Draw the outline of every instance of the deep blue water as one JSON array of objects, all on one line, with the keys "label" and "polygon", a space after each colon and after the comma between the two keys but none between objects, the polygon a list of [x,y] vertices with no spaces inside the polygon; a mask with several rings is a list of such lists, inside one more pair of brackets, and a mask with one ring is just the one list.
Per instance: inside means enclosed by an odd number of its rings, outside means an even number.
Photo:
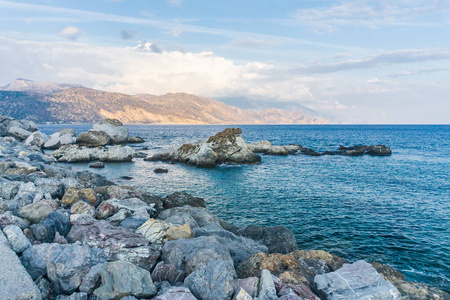
[{"label": "deep blue water", "polygon": [[[389,157],[352,157],[332,156],[314,157],[299,155],[283,157],[273,156],[263,156],[261,165],[241,166],[221,166],[214,169],[201,169],[180,164],[173,165],[160,162],[145,162],[139,159],[132,163],[108,165],[105,169],[96,171],[119,183],[136,185],[163,196],[176,191],[184,191],[206,199],[208,208],[223,219],[236,224],[281,225],[291,228],[295,235],[300,249],[324,249],[350,260],[362,259],[386,263],[402,271],[409,280],[422,281],[450,291],[450,126],[407,126],[395,125],[365,126],[335,125],[311,126],[241,126],[246,142],[268,140],[275,144],[298,144],[317,150],[335,150],[339,145],[372,144],[384,144],[391,147],[393,155]],[[222,130],[225,126],[176,126],[130,125],[130,133],[144,138],[148,142],[134,147],[149,146],[149,153],[155,153],[188,142],[197,142]],[[91,128],[86,125],[41,125],[41,131],[51,133],[63,127],[73,127],[79,133]],[[166,174],[154,174],[153,169],[163,167],[170,171]],[[131,181],[120,180],[123,175],[134,177]],[[87,168],[84,164],[73,166],[77,168]]]}]

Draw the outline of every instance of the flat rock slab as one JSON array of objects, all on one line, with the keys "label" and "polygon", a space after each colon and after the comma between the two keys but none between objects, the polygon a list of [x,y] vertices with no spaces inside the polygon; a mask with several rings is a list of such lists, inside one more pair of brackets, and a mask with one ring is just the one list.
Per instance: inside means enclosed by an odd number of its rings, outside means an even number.
[{"label": "flat rock slab", "polygon": [[361,260],[351,264],[344,264],[343,267],[334,272],[327,273],[322,275],[316,275],[314,280],[317,285],[317,289],[325,294],[327,300],[348,300],[352,299],[365,300],[392,300],[401,298],[399,291],[389,282],[384,279],[371,264]]},{"label": "flat rock slab", "polygon": [[2,231],[0,231],[0,292],[2,300],[42,300],[41,295],[39,290],[15,253],[10,247],[7,240]]}]

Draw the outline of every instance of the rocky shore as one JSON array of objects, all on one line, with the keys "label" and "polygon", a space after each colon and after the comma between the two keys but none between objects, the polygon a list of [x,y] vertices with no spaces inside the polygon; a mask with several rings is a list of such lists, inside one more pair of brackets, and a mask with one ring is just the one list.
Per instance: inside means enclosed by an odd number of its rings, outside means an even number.
[{"label": "rocky shore", "polygon": [[[133,186],[120,186],[99,175],[86,171],[76,172],[62,162],[68,162],[81,151],[86,160],[112,161],[103,157],[110,150],[128,147],[122,145],[104,146],[124,142],[130,139],[113,140],[114,133],[97,127],[94,134],[101,142],[93,143],[94,138],[75,137],[71,130],[61,131],[51,139],[59,139],[59,149],[46,155],[43,150],[48,141],[32,122],[1,118],[0,126],[0,299],[56,299],[61,300],[116,299],[130,300],[135,299],[178,300],[201,299],[293,299],[450,299],[449,293],[421,283],[408,282],[400,272],[387,265],[362,261],[351,262],[321,250],[299,250],[292,231],[281,226],[263,227],[252,225],[237,227],[218,218],[207,210],[205,200],[182,192],[160,197]],[[209,160],[211,164],[224,163],[257,162],[255,150],[241,140],[239,130],[229,129],[209,139],[206,146],[200,145],[189,153],[208,153],[212,150],[218,158]],[[106,121],[106,127],[125,131],[123,126],[111,121]],[[230,145],[241,145],[230,156]],[[356,148],[342,151],[363,151]],[[187,158],[180,154],[177,161]]]}]

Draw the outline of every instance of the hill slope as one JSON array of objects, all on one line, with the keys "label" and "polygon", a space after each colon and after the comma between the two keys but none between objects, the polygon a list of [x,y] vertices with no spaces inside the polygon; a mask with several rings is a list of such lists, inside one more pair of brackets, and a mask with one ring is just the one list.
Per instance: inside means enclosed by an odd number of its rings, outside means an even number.
[{"label": "hill slope", "polygon": [[0,91],[0,113],[17,118],[25,118],[40,122],[77,123],[93,123],[105,118],[114,118],[126,123],[177,124],[321,124],[328,123],[325,119],[305,116],[298,112],[273,109],[257,112],[248,111],[227,105],[222,102],[203,97],[182,93],[171,93],[160,96],[141,94],[134,96],[111,92],[106,92],[80,87],[75,87],[48,94],[34,92]]}]

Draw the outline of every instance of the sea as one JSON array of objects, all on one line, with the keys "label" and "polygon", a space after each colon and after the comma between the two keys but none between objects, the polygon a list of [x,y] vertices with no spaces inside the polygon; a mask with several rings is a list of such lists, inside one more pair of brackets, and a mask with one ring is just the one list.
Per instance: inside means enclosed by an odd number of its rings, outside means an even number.
[{"label": "sea", "polygon": [[[361,260],[374,261],[390,265],[404,273],[408,280],[424,282],[450,292],[450,125],[244,125],[240,126],[152,125],[128,125],[130,135],[144,138],[146,143],[131,145],[138,151],[145,146],[147,155],[172,149],[184,143],[194,143],[204,140],[227,127],[238,127],[242,129],[244,139],[248,142],[267,140],[276,145],[299,144],[317,151],[335,150],[340,146],[383,144],[392,148],[392,155],[385,157],[361,156],[357,157],[331,156],[312,157],[303,155],[273,156],[262,155],[262,162],[258,165],[223,165],[210,170],[181,164],[172,164],[161,162],[148,162],[138,159],[131,163],[108,163],[104,169],[89,169],[119,184],[135,185],[157,195],[165,196],[176,191],[183,191],[205,199],[208,209],[224,220],[236,225],[281,225],[290,228],[294,233],[300,249],[320,249],[328,251],[351,261]],[[74,128],[78,134],[91,129],[91,125],[38,125],[41,131],[50,134],[62,128]],[[89,164],[71,164],[75,170],[86,170]],[[157,174],[152,171],[156,168],[167,168],[169,173]],[[121,177],[128,176],[133,179],[126,180]]]}]

